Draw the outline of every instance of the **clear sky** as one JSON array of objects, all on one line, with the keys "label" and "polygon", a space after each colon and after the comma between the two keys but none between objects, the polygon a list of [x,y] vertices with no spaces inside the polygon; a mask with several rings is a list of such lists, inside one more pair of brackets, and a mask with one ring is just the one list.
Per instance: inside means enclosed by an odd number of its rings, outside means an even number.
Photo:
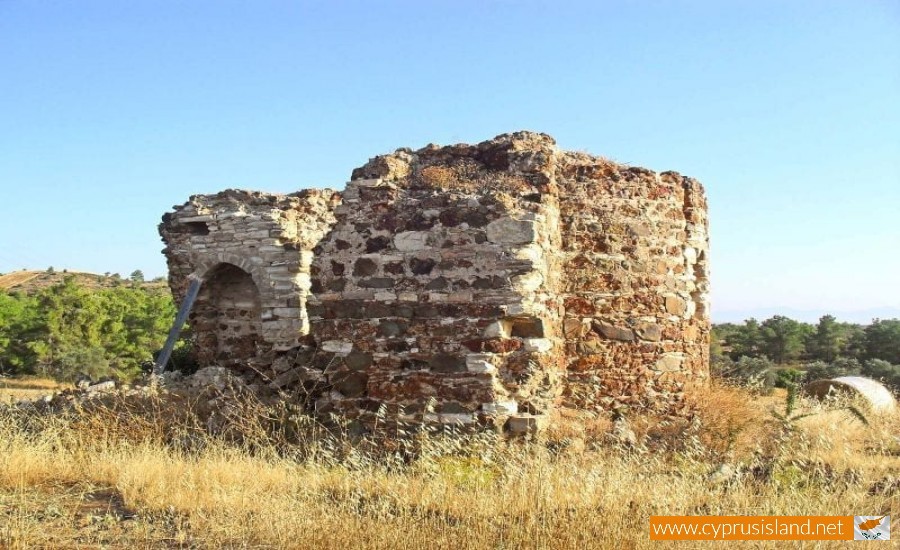
[{"label": "clear sky", "polygon": [[156,226],[162,213],[191,195],[235,187],[287,192],[310,186],[342,188],[352,169],[374,155],[400,147],[480,141],[508,131],[527,129],[551,133],[561,146],[659,170],[673,169],[702,180],[709,194],[714,321],[763,309],[847,311],[900,306],[900,3],[896,1],[548,1],[508,0],[328,1],[0,0],[0,270],[60,268],[127,274],[139,268],[149,277],[166,273]]}]

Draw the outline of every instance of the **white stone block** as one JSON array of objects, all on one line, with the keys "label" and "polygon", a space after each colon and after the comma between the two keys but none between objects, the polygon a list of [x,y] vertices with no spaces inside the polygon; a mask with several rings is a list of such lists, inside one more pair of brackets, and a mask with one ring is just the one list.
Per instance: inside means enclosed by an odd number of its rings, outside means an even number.
[{"label": "white stone block", "polygon": [[358,179],[348,182],[347,183],[347,187],[355,186],[359,188],[364,187],[378,187],[382,185],[382,178],[375,178],[373,179]]},{"label": "white stone block", "polygon": [[537,237],[536,223],[532,221],[521,220],[505,217],[494,221],[488,224],[486,228],[488,240],[491,242],[501,244],[523,244],[535,242]]},{"label": "white stone block", "polygon": [[553,346],[553,341],[547,338],[524,338],[525,351],[542,353],[550,351]]},{"label": "white stone block", "polygon": [[294,282],[296,278],[296,275],[291,273],[280,273],[269,271],[267,278],[271,281]]},{"label": "white stone block", "polygon": [[514,414],[518,412],[518,406],[516,401],[509,400],[511,401],[502,401],[490,403],[482,403],[482,409],[485,413],[502,415],[509,414]]},{"label": "white stone block", "polygon": [[428,248],[427,241],[430,233],[423,231],[408,231],[399,233],[394,238],[394,244],[398,251],[416,251]]},{"label": "white stone block", "polygon": [[225,220],[235,218],[242,218],[247,216],[247,212],[240,210],[235,211],[231,211],[221,212],[216,215],[219,220]]},{"label": "white stone block", "polygon": [[509,337],[509,324],[499,321],[494,321],[485,328],[483,335],[486,338],[505,338]]},{"label": "white stone block", "polygon": [[505,305],[507,315],[513,316],[518,315],[522,315],[528,313],[528,308],[522,303],[514,303]]},{"label": "white stone block", "polygon": [[538,289],[543,283],[544,279],[542,274],[538,271],[534,270],[511,278],[512,287],[521,292],[532,292]]},{"label": "white stone block", "polygon": [[375,259],[381,263],[384,264],[391,262],[404,261],[405,259],[404,255],[388,254],[373,253],[371,254],[365,254],[360,257],[367,257]]},{"label": "white stone block", "polygon": [[466,357],[466,367],[469,372],[482,374],[496,371],[496,367],[491,363],[492,354],[468,354]]},{"label": "white stone block", "polygon": [[295,285],[293,281],[273,281],[270,287],[276,290],[295,290]]},{"label": "white stone block", "polygon": [[444,414],[438,414],[440,424],[458,425],[459,424],[471,424],[475,422],[475,418],[473,414],[448,413]]},{"label": "white stone block", "polygon": [[189,223],[206,222],[210,222],[214,220],[213,216],[209,215],[201,215],[197,216],[178,218],[179,223]]},{"label": "white stone block", "polygon": [[322,351],[333,353],[340,355],[348,355],[352,350],[353,346],[352,342],[348,342],[339,340],[329,340],[321,343],[321,347]]},{"label": "white stone block", "polygon": [[697,257],[697,250],[690,246],[684,247],[684,256],[687,262],[691,264],[696,263]]},{"label": "white stone block", "polygon": [[472,291],[465,290],[467,291],[459,291],[451,292],[447,297],[447,301],[451,303],[468,303],[473,301],[473,295]]},{"label": "white stone block", "polygon": [[536,243],[532,243],[516,249],[514,256],[516,259],[529,260],[537,264],[542,262],[544,254],[544,250]]},{"label": "white stone block", "polygon": [[655,370],[664,372],[668,372],[681,370],[685,357],[684,353],[676,352],[672,352],[662,355],[655,365]]},{"label": "white stone block", "polygon": [[687,319],[689,319],[695,315],[697,308],[696,302],[692,300],[688,300],[686,303],[686,308],[684,316]]}]

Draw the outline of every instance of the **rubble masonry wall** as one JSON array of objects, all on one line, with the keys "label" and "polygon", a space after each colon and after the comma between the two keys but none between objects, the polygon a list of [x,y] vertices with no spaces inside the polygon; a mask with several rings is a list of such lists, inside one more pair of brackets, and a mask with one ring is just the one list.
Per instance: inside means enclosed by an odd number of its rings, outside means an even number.
[{"label": "rubble masonry wall", "polygon": [[559,406],[597,410],[629,405],[675,412],[692,385],[705,382],[708,372],[708,264],[706,206],[701,184],[677,174],[624,166],[588,154],[560,152],[550,136],[520,131],[478,144],[405,150],[377,157],[355,171],[344,192],[309,190],[283,196],[233,190],[195,197],[165,216],[161,229],[175,297],[183,296],[190,275],[206,280],[191,318],[199,362],[230,366],[256,383],[299,396],[320,413],[334,412],[366,424],[381,408],[398,417],[452,424],[498,424],[517,432],[539,428]]}]

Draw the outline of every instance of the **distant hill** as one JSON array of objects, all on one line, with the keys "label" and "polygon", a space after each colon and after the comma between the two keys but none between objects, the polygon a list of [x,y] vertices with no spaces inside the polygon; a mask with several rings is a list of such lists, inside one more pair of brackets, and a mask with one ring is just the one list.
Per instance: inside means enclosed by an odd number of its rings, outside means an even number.
[{"label": "distant hill", "polygon": [[[27,271],[23,270],[0,275],[0,290],[8,292],[23,292],[27,294],[61,283],[68,276],[74,277],[76,283],[83,287],[96,289],[101,288],[112,288],[116,286],[131,284],[130,280],[124,278],[84,272],[44,271]],[[166,289],[166,281],[153,282],[148,281],[141,284],[142,287],[149,289]]]}]

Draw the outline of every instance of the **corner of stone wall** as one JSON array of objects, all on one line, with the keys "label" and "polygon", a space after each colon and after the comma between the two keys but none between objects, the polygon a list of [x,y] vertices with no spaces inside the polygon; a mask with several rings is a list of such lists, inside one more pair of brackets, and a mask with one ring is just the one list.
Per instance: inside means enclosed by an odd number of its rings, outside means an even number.
[{"label": "corner of stone wall", "polygon": [[567,280],[563,294],[565,309],[563,328],[566,341],[567,381],[563,406],[604,410],[624,407],[676,413],[682,406],[685,389],[708,375],[707,242],[704,193],[699,183],[670,171],[660,174],[641,168],[622,166],[601,158],[568,153],[561,163],[559,184],[562,188],[563,271]]},{"label": "corner of stone wall", "polygon": [[[238,190],[228,190],[212,195],[196,195],[164,216],[159,229],[166,246],[164,250],[169,267],[169,282],[177,301],[183,299],[189,276],[194,275],[204,281],[190,317],[190,323],[196,336],[195,353],[201,364],[250,365],[261,356],[291,350],[299,346],[309,327],[305,304],[310,290],[309,268],[312,261],[312,249],[335,221],[333,210],[340,202],[340,194],[330,190],[308,190],[289,195],[278,195]],[[266,377],[265,368],[258,373]]]}]

